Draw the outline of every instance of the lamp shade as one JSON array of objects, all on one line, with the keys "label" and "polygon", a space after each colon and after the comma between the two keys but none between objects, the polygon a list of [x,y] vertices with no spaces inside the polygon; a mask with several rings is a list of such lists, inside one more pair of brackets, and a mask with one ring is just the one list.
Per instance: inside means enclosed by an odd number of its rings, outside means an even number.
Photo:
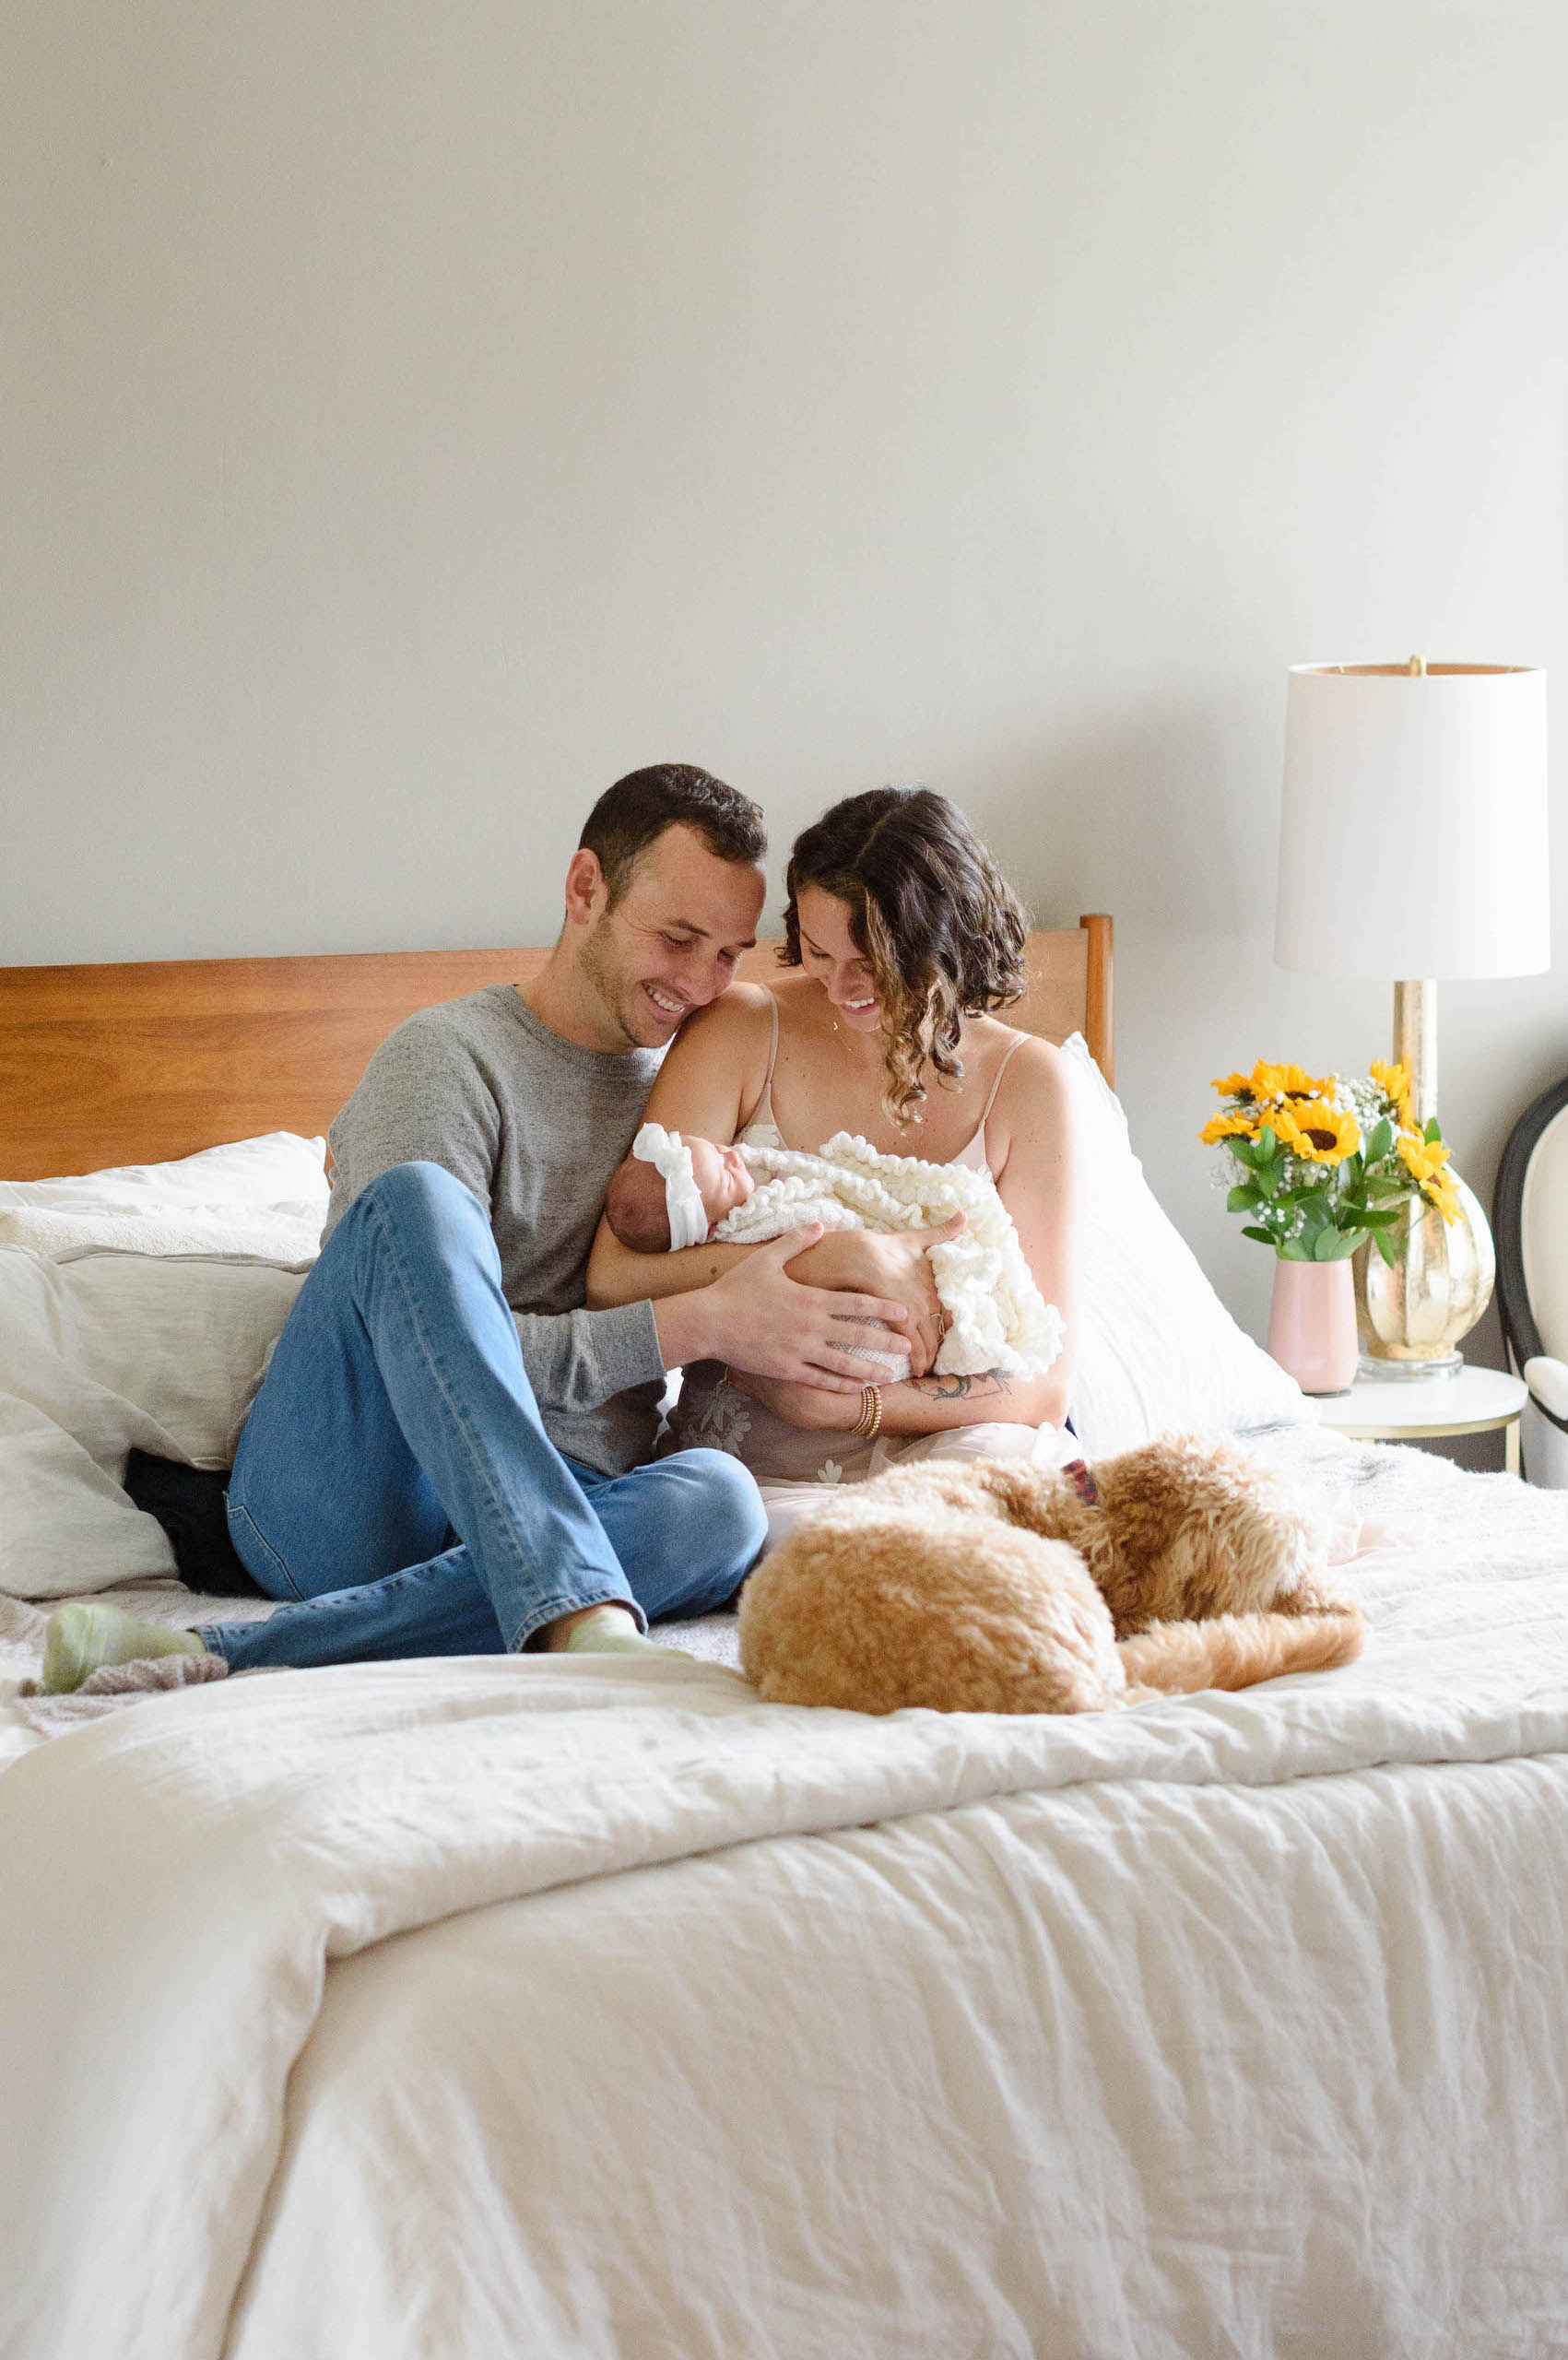
[{"label": "lamp shade", "polygon": [[1275,960],[1288,969],[1375,980],[1477,978],[1539,973],[1550,965],[1545,672],[1539,668],[1438,663],[1418,673],[1404,664],[1302,665],[1289,673],[1284,791],[1278,882]]}]

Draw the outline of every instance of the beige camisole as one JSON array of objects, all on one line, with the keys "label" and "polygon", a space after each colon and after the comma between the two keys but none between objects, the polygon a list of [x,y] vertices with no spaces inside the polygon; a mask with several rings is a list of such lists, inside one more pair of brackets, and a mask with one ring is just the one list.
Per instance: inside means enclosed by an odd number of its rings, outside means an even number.
[{"label": "beige camisole", "polygon": [[[772,1085],[779,1046],[779,1013],[776,997],[769,990],[771,1037],[769,1060],[763,1092],[751,1119],[738,1135],[738,1145],[786,1148],[776,1121],[772,1100]],[[1010,1044],[1000,1062],[976,1130],[956,1155],[949,1159],[952,1163],[990,1174],[985,1143],[985,1127],[1008,1062],[1026,1036],[1021,1035]]]},{"label": "beige camisole", "polygon": [[[772,1485],[860,1481],[896,1457],[951,1447],[969,1455],[978,1449],[997,1453],[1033,1444],[1032,1429],[996,1425],[962,1429],[951,1435],[898,1440],[889,1437],[869,1445],[846,1433],[798,1430],[727,1382],[721,1364],[705,1361],[687,1368],[662,1451],[701,1446],[721,1448],[740,1458],[764,1486],[764,1498],[772,1503]],[[741,1145],[786,1148],[774,1115],[771,1092],[779,1040],[778,1003],[770,990],[772,1033],[767,1074],[757,1109],[738,1137]],[[951,1162],[990,1174],[984,1131],[1007,1065],[1024,1035],[1005,1052],[975,1132]]]}]

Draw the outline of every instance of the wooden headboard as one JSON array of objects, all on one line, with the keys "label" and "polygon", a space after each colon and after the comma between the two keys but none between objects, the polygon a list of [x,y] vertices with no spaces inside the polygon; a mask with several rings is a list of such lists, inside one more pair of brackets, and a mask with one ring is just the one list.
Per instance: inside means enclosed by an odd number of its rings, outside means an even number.
[{"label": "wooden headboard", "polygon": [[[527,982],[549,954],[543,948],[0,968],[0,1178],[20,1180],[180,1157],[206,1147],[277,1129],[322,1135],[355,1087],[374,1047],[412,1010],[501,981]],[[1007,1019],[1054,1041],[1080,1029],[1108,1081],[1114,1082],[1113,920],[1091,914],[1076,927],[1032,933],[1028,947],[1029,988]],[[745,956],[739,973],[764,980],[776,974],[776,945],[765,942]]]}]

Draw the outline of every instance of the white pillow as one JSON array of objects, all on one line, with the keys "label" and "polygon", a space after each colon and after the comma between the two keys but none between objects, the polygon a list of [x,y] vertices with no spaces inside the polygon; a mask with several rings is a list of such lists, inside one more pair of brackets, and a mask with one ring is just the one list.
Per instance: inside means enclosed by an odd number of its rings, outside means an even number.
[{"label": "white pillow", "polygon": [[1300,1386],[1231,1318],[1189,1248],[1152,1196],[1130,1146],[1125,1114],[1079,1033],[1062,1044],[1073,1083],[1079,1177],[1080,1304],[1072,1422],[1088,1457],[1110,1456],[1171,1431],[1231,1431],[1311,1416]]},{"label": "white pillow", "polygon": [[223,1213],[154,1206],[134,1211],[0,1206],[0,1243],[25,1246],[41,1255],[61,1257],[81,1251],[107,1248],[147,1256],[167,1257],[198,1255],[241,1256],[290,1265],[313,1259],[320,1247],[321,1220],[313,1215],[297,1216],[260,1208]]},{"label": "white pillow", "polygon": [[96,1589],[173,1569],[162,1529],[134,1508],[121,1488],[131,1446],[210,1469],[229,1467],[238,1426],[307,1270],[235,1257],[154,1257],[115,1252],[78,1252],[62,1260],[0,1244],[0,1589],[33,1599]]},{"label": "white pillow", "polygon": [[182,1211],[233,1216],[245,1212],[315,1221],[318,1233],[326,1215],[329,1189],[324,1171],[325,1141],[281,1131],[213,1148],[165,1163],[109,1168],[86,1174],[22,1183],[0,1180],[0,1209],[41,1208],[64,1213]]}]

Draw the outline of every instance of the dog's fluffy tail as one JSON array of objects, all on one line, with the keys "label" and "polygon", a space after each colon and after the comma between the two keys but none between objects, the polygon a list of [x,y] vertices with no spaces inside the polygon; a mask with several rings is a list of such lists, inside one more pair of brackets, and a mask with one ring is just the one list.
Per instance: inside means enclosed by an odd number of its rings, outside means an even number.
[{"label": "dog's fluffy tail", "polygon": [[1120,1642],[1117,1650],[1130,1688],[1163,1693],[1192,1693],[1208,1688],[1233,1691],[1287,1673],[1333,1668],[1351,1661],[1361,1653],[1365,1623],[1360,1609],[1350,1602],[1302,1616],[1269,1612],[1220,1616],[1203,1620],[1154,1623],[1138,1635]]}]

